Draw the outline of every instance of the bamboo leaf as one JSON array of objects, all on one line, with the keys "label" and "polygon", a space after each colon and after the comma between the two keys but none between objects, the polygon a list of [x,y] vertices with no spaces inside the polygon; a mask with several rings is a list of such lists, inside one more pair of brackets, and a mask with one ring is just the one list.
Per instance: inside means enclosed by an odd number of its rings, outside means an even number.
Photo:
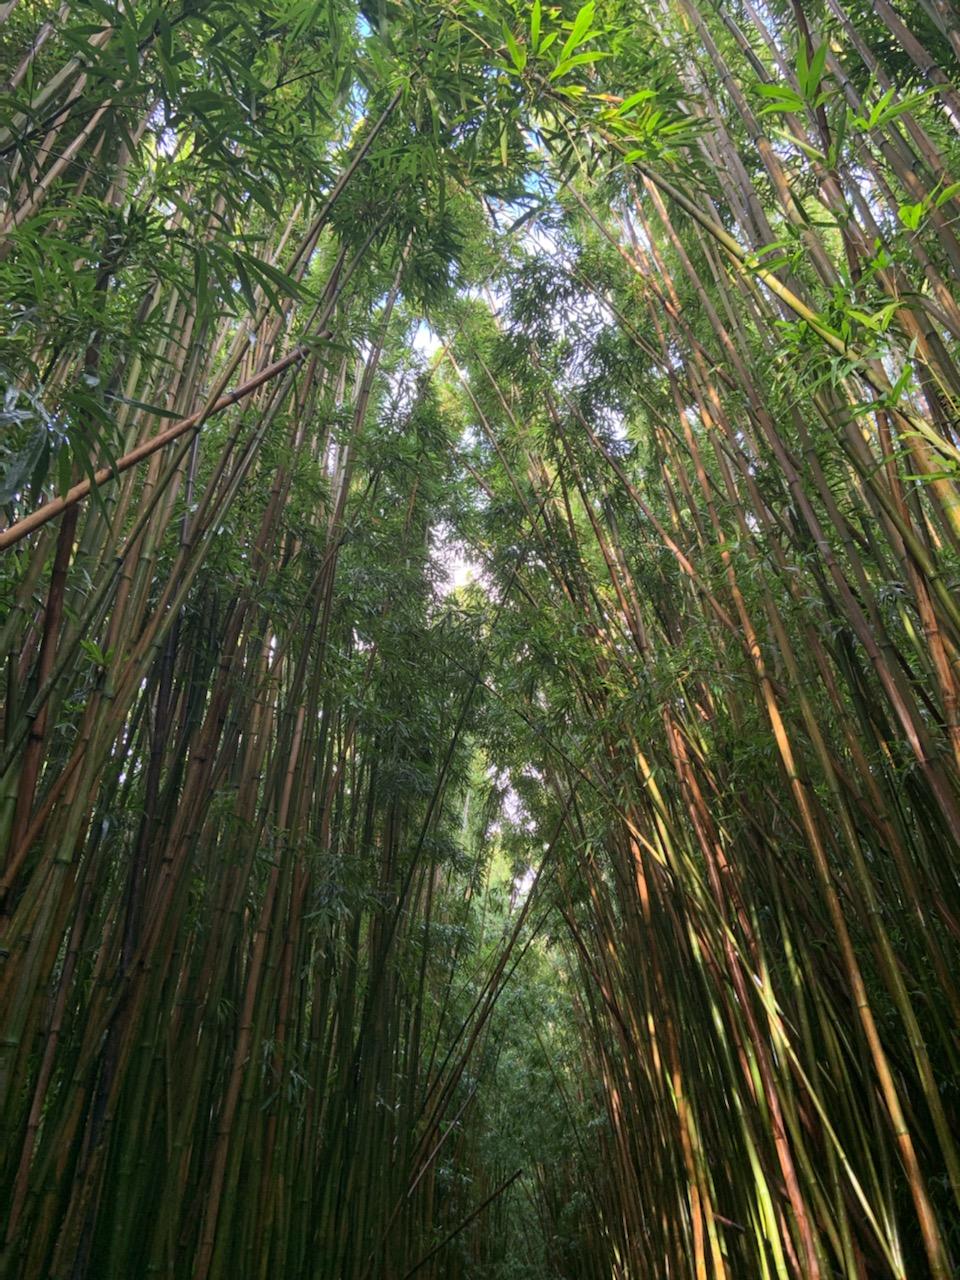
[{"label": "bamboo leaf", "polygon": [[508,47],[512,63],[518,72],[522,72],[526,64],[527,58],[527,52],[518,44],[516,39],[508,28],[504,25],[503,32],[504,38]]},{"label": "bamboo leaf", "polygon": [[589,51],[574,55],[559,62],[551,71],[548,78],[552,81],[561,77],[577,66],[591,64],[603,58],[611,56],[608,52],[600,51]]},{"label": "bamboo leaf", "polygon": [[615,114],[619,116],[623,116],[628,114],[633,111],[636,106],[643,102],[647,101],[655,96],[655,91],[651,89],[642,89],[626,98],[622,104],[617,108]]},{"label": "bamboo leaf", "polygon": [[579,10],[572,24],[570,32],[559,54],[558,62],[563,63],[579,45],[596,33],[590,31],[595,11],[595,4],[592,0],[588,0]]}]

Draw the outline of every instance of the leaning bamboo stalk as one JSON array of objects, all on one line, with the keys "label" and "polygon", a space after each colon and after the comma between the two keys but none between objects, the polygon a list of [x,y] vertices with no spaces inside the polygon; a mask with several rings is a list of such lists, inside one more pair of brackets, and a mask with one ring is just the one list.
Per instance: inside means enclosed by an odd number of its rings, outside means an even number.
[{"label": "leaning bamboo stalk", "polygon": [[0,533],[0,551],[5,550],[43,525],[86,498],[94,488],[99,487],[148,458],[189,431],[200,428],[210,416],[237,403],[304,358],[308,349],[300,346],[269,365],[233,391],[221,397],[208,407],[197,411],[146,441],[120,458],[111,466],[99,468],[92,478],[81,481],[71,487],[65,495],[51,500]]}]

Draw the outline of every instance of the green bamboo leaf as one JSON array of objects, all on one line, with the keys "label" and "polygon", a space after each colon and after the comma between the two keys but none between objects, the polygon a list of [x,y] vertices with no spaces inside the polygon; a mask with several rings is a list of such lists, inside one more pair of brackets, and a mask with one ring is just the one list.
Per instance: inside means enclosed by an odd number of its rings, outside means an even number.
[{"label": "green bamboo leaf", "polygon": [[805,99],[786,85],[778,85],[763,84],[756,87],[759,93],[764,97],[772,100],[757,113],[761,115],[775,113],[801,113],[805,108]]},{"label": "green bamboo leaf", "polygon": [[910,204],[902,204],[898,206],[898,217],[903,226],[910,230],[918,230],[925,212],[924,202]]},{"label": "green bamboo leaf", "polygon": [[233,265],[240,291],[250,315],[257,316],[257,306],[252,286],[242,254],[234,253],[232,257]]},{"label": "green bamboo leaf", "polygon": [[576,47],[591,36],[590,28],[595,12],[595,4],[593,0],[589,0],[582,6],[573,22],[570,32],[561,50],[558,61],[562,62],[567,59]]},{"label": "green bamboo leaf", "polygon": [[561,77],[577,66],[591,64],[603,58],[611,56],[608,52],[598,51],[589,51],[574,55],[558,63],[550,73],[548,79],[552,81]]},{"label": "green bamboo leaf", "polygon": [[639,104],[656,96],[654,90],[650,89],[642,89],[631,95],[618,107],[615,113],[618,116],[623,116],[629,113]]},{"label": "green bamboo leaf", "polygon": [[32,433],[26,445],[16,454],[3,460],[3,473],[0,482],[0,506],[5,506],[21,495],[32,495],[38,493],[48,461],[50,446],[50,436],[44,428]]},{"label": "green bamboo leaf", "polygon": [[104,396],[106,400],[124,404],[135,408],[152,416],[173,420],[179,420],[183,415],[174,411],[126,396],[116,393],[108,393]]},{"label": "green bamboo leaf", "polygon": [[526,64],[527,58],[526,50],[522,49],[510,30],[505,25],[503,28],[503,34],[514,66],[518,72],[522,72]]},{"label": "green bamboo leaf", "polygon": [[826,163],[826,158],[821,152],[787,130],[778,129],[774,132],[788,141],[799,149],[811,159],[821,163]]},{"label": "green bamboo leaf", "polygon": [[819,44],[808,64],[805,45],[801,43],[798,54],[797,77],[802,97],[810,104],[815,99],[825,66],[828,49],[827,42]]}]

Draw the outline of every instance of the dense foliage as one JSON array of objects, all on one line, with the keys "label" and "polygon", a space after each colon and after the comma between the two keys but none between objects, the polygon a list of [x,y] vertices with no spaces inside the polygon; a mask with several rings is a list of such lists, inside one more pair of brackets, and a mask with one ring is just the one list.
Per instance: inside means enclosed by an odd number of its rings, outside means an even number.
[{"label": "dense foliage", "polygon": [[949,1278],[960,1264],[960,304],[960,17],[952,0],[612,0],[596,4],[199,0],[9,0],[0,6],[0,639],[4,684],[0,778],[0,1221],[3,1275],[20,1280],[222,1279],[439,1280]]}]

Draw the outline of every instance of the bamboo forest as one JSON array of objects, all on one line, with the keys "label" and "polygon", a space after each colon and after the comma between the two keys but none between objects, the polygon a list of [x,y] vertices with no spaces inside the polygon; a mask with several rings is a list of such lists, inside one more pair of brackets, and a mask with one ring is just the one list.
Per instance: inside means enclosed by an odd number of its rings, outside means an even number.
[{"label": "bamboo forest", "polygon": [[0,1277],[17,1280],[949,1280],[960,1275],[960,3],[950,0],[0,0]]}]

